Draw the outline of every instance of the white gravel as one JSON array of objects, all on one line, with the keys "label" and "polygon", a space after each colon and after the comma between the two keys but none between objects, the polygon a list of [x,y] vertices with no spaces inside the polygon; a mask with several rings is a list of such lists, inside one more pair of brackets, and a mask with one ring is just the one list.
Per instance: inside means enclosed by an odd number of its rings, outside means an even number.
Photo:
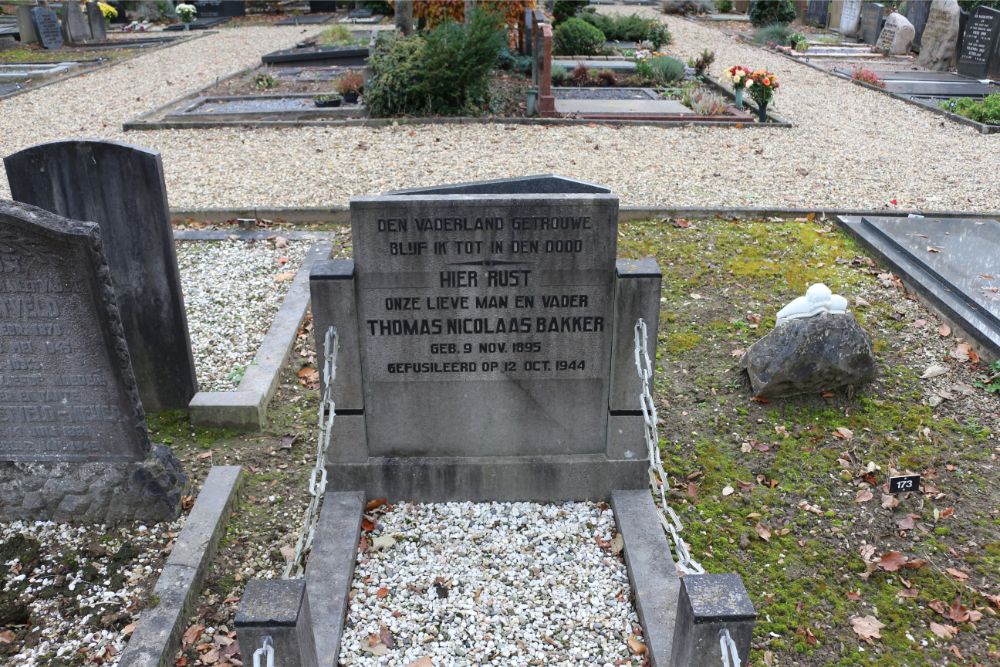
[{"label": "white gravel", "polygon": [[529,503],[401,504],[390,509],[363,541],[369,547],[359,554],[341,651],[341,664],[348,665],[606,665],[641,664],[641,659],[630,652],[628,640],[639,626],[622,557],[611,552],[615,526],[610,508],[589,503],[541,504]]},{"label": "white gravel", "polygon": [[[102,665],[115,664],[126,643],[139,607],[149,603],[148,590],[159,575],[165,555],[164,548],[176,535],[183,522],[183,518],[173,522],[149,526],[129,524],[112,529],[102,525],[74,526],[49,522],[13,522],[0,524],[0,544],[12,549],[18,534],[39,545],[37,558],[27,558],[25,550],[1,563],[3,592],[17,591],[19,602],[27,605],[30,615],[27,626],[11,626],[12,638],[13,654],[0,649],[0,664],[22,667],[53,665],[61,657],[64,661],[57,664]],[[118,550],[135,549],[125,557]]]},{"label": "white gravel", "polygon": [[199,387],[201,391],[234,391],[263,340],[310,246],[307,241],[288,241],[279,236],[271,240],[259,241],[228,240],[224,241],[182,241],[177,243],[177,257]]},{"label": "white gravel", "polygon": [[[891,207],[929,209],[1000,210],[1000,135],[984,135],[926,111],[813,70],[766,50],[736,42],[716,28],[654,13],[650,8],[624,7],[621,11],[651,12],[667,21],[676,41],[669,49],[686,58],[708,47],[717,53],[713,74],[736,62],[777,72],[782,82],[773,110],[796,125],[791,129],[662,128],[585,126],[558,128],[499,124],[425,127],[195,130],[121,133],[121,122],[258,60],[260,54],[291,44],[309,30],[293,27],[235,28],[0,102],[0,153],[6,154],[40,141],[83,135],[121,139],[163,151],[170,202],[174,207],[325,206],[346,204],[349,197],[418,185],[553,172],[610,185],[627,205],[725,206]],[[0,196],[6,196],[6,181],[0,177]]]}]

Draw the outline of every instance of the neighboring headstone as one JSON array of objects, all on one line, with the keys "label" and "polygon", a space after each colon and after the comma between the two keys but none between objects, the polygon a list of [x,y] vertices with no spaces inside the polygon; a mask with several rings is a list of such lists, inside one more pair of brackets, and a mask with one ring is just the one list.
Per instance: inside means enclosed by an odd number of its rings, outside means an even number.
[{"label": "neighboring headstone", "polygon": [[32,16],[32,7],[28,5],[17,5],[17,24],[19,35],[19,39],[22,44],[28,44],[35,43],[39,41]]},{"label": "neighboring headstone", "polygon": [[806,18],[809,23],[815,26],[824,27],[827,25],[829,6],[829,0],[809,0],[806,12]]},{"label": "neighboring headstone", "polygon": [[76,219],[89,220],[101,225],[115,289],[139,391],[147,410],[185,409],[196,391],[195,372],[180,284],[160,153],[117,142],[71,140],[35,145],[4,159],[13,199]]},{"label": "neighboring headstone", "polygon": [[909,53],[915,34],[914,26],[903,16],[897,12],[893,12],[885,20],[884,25],[873,50],[888,55],[904,55]]},{"label": "neighboring headstone", "polygon": [[95,223],[69,220],[28,205],[0,201],[0,418],[0,520],[43,519],[97,523],[134,519],[158,521],[176,518],[185,479],[168,447],[150,445],[102,244],[100,229]]},{"label": "neighboring headstone", "polygon": [[980,5],[975,11],[966,24],[963,36],[962,45],[958,61],[958,74],[980,79],[988,78],[1000,79],[1000,10]]},{"label": "neighboring headstone", "polygon": [[862,4],[861,0],[845,0],[843,4],[841,19],[839,26],[839,32],[844,35],[850,37],[857,36],[860,24]]},{"label": "neighboring headstone", "polygon": [[308,3],[310,13],[333,13],[337,11],[337,2],[334,0],[310,0]]},{"label": "neighboring headstone", "polygon": [[740,361],[740,366],[747,371],[754,394],[768,399],[807,393],[819,393],[847,386],[858,386],[875,378],[876,367],[870,338],[846,309],[846,300],[832,293],[822,284],[810,286],[806,296],[794,300],[779,312],[774,329],[751,346]]},{"label": "neighboring headstone", "polygon": [[881,30],[884,14],[884,7],[881,3],[865,2],[862,7],[859,34],[860,41],[874,46],[879,36]]},{"label": "neighboring headstone", "polygon": [[107,40],[106,23],[103,13],[97,2],[88,2],[87,7],[87,17],[91,33],[91,36],[94,41],[102,42]]},{"label": "neighboring headstone", "polygon": [[921,40],[929,15],[931,4],[931,0],[909,0],[905,3],[906,9],[906,17],[914,27],[915,32],[914,45],[919,51]]},{"label": "neighboring headstone", "polygon": [[959,37],[960,8],[956,0],[933,0],[922,37],[920,53],[916,63],[920,67],[937,71],[946,71],[954,66],[957,55],[957,48]]},{"label": "neighboring headstone", "polygon": [[197,17],[202,18],[237,17],[246,15],[246,3],[244,2],[225,0],[191,0],[191,4],[195,5],[197,9]]},{"label": "neighboring headstone", "polygon": [[64,41],[70,44],[80,44],[91,40],[92,36],[89,23],[82,10],[78,2],[70,1],[62,4],[62,30]]},{"label": "neighboring headstone", "polygon": [[62,47],[64,42],[57,15],[52,10],[47,7],[38,6],[31,8],[31,15],[38,38],[43,47],[47,49],[57,49]]},{"label": "neighboring headstone", "polygon": [[645,319],[654,345],[660,277],[655,262],[615,262],[618,197],[598,186],[555,177],[534,177],[355,198],[351,202],[354,260],[319,264],[312,272],[312,299],[317,337],[332,324],[342,333],[335,392],[339,427],[352,437],[335,441],[330,456],[331,483],[336,490],[364,489],[379,496],[427,499],[525,499],[606,497],[614,488],[637,488],[644,459],[634,358],[635,320]]},{"label": "neighboring headstone", "polygon": [[844,7],[844,0],[832,0],[830,4],[830,8],[827,23],[827,27],[839,31]]}]

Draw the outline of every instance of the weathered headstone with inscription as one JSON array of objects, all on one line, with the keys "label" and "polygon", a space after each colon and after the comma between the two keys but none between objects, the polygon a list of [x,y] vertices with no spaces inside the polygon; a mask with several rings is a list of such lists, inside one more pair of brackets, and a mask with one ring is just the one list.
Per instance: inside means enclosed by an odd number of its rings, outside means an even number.
[{"label": "weathered headstone with inscription", "polygon": [[40,6],[31,8],[31,17],[39,40],[43,47],[47,49],[57,49],[63,46],[63,36],[60,27],[58,16],[50,8]]},{"label": "weathered headstone with inscription", "polygon": [[958,73],[975,78],[1000,78],[1000,10],[980,5],[975,11],[966,24],[958,61]]},{"label": "weathered headstone with inscription", "polygon": [[905,8],[905,15],[914,27],[915,32],[914,45],[919,50],[920,43],[928,18],[931,5],[931,0],[907,0]]},{"label": "weathered headstone with inscription", "polygon": [[129,350],[142,401],[148,410],[186,409],[195,393],[197,386],[170,220],[162,163],[159,153],[120,142],[71,140],[36,145],[4,158],[12,198],[70,218],[97,222],[101,226]]},{"label": "weathered headstone with inscription", "polygon": [[97,2],[88,2],[86,6],[86,12],[92,39],[95,41],[102,42],[107,40],[107,32],[106,21],[100,7]]},{"label": "weathered headstone with inscription", "polygon": [[839,27],[839,32],[845,36],[852,37],[858,34],[861,16],[862,3],[861,0],[844,0]]},{"label": "weathered headstone with inscription", "polygon": [[829,0],[809,0],[807,7],[806,16],[807,21],[812,25],[821,27],[825,27],[828,19]]},{"label": "weathered headstone with inscription", "polygon": [[959,28],[961,11],[957,0],[933,0],[929,12],[928,19],[921,38],[921,47],[919,56],[916,64],[921,67],[937,71],[945,71],[954,66],[957,54],[957,48],[960,32]]},{"label": "weathered headstone with inscription", "polygon": [[882,23],[884,15],[884,6],[878,3],[864,2],[862,8],[859,32],[859,37],[860,41],[874,46],[879,36],[882,27]]},{"label": "weathered headstone with inscription", "polygon": [[64,41],[70,44],[79,44],[92,40],[92,35],[89,23],[82,10],[78,2],[70,2],[64,2],[62,8],[62,30]]},{"label": "weathered headstone with inscription", "polygon": [[320,263],[312,271],[312,300],[317,336],[336,325],[341,341],[334,395],[339,415],[328,466],[332,485],[341,489],[364,489],[371,497],[484,500],[600,498],[617,488],[642,488],[646,466],[634,355],[634,326],[639,317],[647,322],[650,339],[655,341],[661,275],[654,261],[616,261],[618,198],[604,187],[548,176],[400,192],[351,200],[354,259]]},{"label": "weathered headstone with inscription", "polygon": [[915,33],[913,25],[901,14],[894,12],[885,19],[883,27],[873,48],[874,51],[890,55],[904,55],[908,53],[912,44]]},{"label": "weathered headstone with inscription", "polygon": [[0,201],[0,466],[0,519],[47,519],[98,523],[132,519],[158,521],[176,517],[185,479],[169,448],[150,444],[102,244],[100,230],[95,223],[69,220],[31,206]]}]

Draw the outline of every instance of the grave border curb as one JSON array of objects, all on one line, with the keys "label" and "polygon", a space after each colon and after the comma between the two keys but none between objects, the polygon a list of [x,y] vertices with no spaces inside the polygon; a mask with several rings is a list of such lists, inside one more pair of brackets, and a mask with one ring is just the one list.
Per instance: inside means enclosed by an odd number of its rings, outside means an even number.
[{"label": "grave border curb", "polygon": [[[44,81],[35,86],[19,89],[5,95],[0,95],[0,102],[6,101],[18,96],[45,88],[45,87],[87,74],[93,73],[116,65],[128,62],[143,55],[191,41],[213,34],[217,31],[208,31],[203,34],[186,36],[180,36],[160,45],[156,45],[127,60],[106,62],[89,69],[81,69],[75,72],[71,71],[64,74]],[[22,64],[33,64],[31,63],[18,63]]]},{"label": "grave border curb", "polygon": [[[267,420],[267,409],[276,391],[282,370],[288,361],[296,336],[310,304],[309,274],[315,262],[328,258],[332,251],[333,239],[328,237],[317,239],[312,243],[264,337],[235,391],[198,391],[188,405],[192,424],[199,426],[232,428],[247,431],[262,430]],[[226,234],[227,239],[234,234]],[[185,240],[196,240],[189,237]]]},{"label": "grave border curb", "polygon": [[[649,206],[621,206],[619,210],[619,222],[630,222],[664,218],[794,218],[814,215],[819,219],[831,219],[840,216],[896,216],[919,215],[926,217],[955,218],[1000,218],[1000,211],[978,211],[899,209],[858,209],[834,207],[824,208],[755,207]],[[320,223],[346,226],[350,224],[350,206],[337,205],[316,207],[172,208],[170,212],[174,222],[189,220],[208,223],[218,223],[243,218],[262,220],[276,220],[292,224],[301,223]],[[237,229],[227,230],[175,230],[175,237],[187,240],[219,240],[245,233],[266,236],[282,233],[279,229],[264,232],[258,231],[243,232]],[[325,232],[308,231],[321,239]]]},{"label": "grave border curb", "polygon": [[152,595],[159,598],[157,606],[141,611],[136,628],[120,656],[119,667],[167,667],[174,664],[174,654],[178,650],[185,623],[203,583],[238,497],[243,478],[241,466],[212,466],[204,482],[193,507],[184,524],[153,588]]}]

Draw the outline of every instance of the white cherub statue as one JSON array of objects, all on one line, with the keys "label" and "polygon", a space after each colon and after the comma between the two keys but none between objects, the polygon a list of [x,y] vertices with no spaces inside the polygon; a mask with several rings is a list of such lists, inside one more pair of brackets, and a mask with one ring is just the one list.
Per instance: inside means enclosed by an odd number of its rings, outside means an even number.
[{"label": "white cherub statue", "polygon": [[810,286],[807,290],[805,296],[796,298],[778,312],[776,318],[776,325],[795,319],[807,318],[823,313],[842,314],[847,312],[848,301],[844,297],[832,294],[831,290],[824,284],[818,283]]}]

